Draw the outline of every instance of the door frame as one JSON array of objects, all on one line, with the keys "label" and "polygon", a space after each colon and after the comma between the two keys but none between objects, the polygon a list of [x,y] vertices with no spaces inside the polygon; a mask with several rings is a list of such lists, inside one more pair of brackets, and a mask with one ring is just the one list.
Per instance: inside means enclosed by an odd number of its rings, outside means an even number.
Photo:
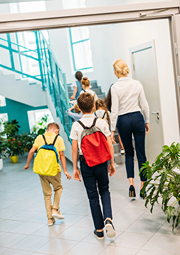
[{"label": "door frame", "polygon": [[[6,14],[0,15],[0,33],[7,33],[23,31],[29,31],[45,29],[51,29],[66,28],[78,26],[87,26],[109,24],[116,23],[120,23],[141,21],[155,19],[169,19],[170,32],[172,52],[174,75],[175,80],[177,104],[178,116],[179,124],[180,122],[180,93],[179,89],[180,77],[180,64],[178,64],[180,57],[180,44],[179,47],[179,54],[177,57],[176,50],[177,52],[176,46],[178,42],[177,35],[177,28],[175,22],[176,15],[180,14],[180,0],[174,0],[170,1],[160,2],[145,3],[124,5],[110,6],[104,6],[87,8],[59,10],[39,12],[30,13],[26,13]],[[179,134],[180,132],[180,124],[179,126]]]}]

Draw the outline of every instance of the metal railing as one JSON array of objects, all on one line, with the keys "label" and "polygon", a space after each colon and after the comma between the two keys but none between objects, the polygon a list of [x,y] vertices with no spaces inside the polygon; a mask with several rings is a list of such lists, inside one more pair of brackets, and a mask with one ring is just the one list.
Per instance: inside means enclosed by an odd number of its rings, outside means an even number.
[{"label": "metal railing", "polygon": [[[66,75],[62,70],[59,64],[43,34],[41,31],[36,31],[32,32],[34,36],[35,49],[30,49],[26,47],[19,44],[17,34],[15,34],[16,42],[12,42],[10,34],[7,34],[7,39],[0,38],[0,51],[5,55],[6,53],[8,59],[6,59],[5,63],[0,63],[0,67],[4,68],[16,73],[20,74],[23,78],[25,77],[33,79],[38,81],[42,83],[42,89],[44,90],[48,89],[55,107],[57,115],[60,119],[66,133],[69,138],[72,121],[65,111],[69,108],[69,97],[67,88]],[[32,61],[37,68],[35,75],[26,64],[29,60]]]}]

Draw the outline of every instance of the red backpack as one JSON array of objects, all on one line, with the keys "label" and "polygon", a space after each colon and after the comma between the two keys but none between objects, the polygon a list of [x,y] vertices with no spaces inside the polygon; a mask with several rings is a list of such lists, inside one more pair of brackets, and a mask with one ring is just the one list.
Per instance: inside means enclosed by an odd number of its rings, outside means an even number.
[{"label": "red backpack", "polygon": [[97,127],[95,125],[98,118],[95,118],[91,127],[86,127],[81,121],[77,121],[83,128],[84,129],[81,135],[81,149],[86,162],[89,167],[92,167],[103,163],[111,159],[111,155],[109,147],[107,141],[106,137],[101,130]]}]

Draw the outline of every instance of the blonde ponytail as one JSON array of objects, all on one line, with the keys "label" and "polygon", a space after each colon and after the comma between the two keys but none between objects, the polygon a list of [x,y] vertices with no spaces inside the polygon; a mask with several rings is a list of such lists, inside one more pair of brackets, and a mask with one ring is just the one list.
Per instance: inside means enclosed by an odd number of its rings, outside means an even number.
[{"label": "blonde ponytail", "polygon": [[128,67],[127,64],[124,60],[120,59],[119,59],[115,61],[113,65],[115,72],[116,70],[119,74],[123,75],[127,75],[131,72],[130,71]]}]

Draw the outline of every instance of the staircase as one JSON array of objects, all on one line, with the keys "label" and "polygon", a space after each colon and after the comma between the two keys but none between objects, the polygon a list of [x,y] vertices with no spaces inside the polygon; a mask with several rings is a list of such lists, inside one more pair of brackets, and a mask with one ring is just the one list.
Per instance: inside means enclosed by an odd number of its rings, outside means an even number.
[{"label": "staircase", "polygon": [[[66,111],[69,107],[69,99],[73,93],[73,89],[71,85],[66,83],[66,76],[59,64],[41,31],[35,31],[34,34],[36,42],[36,49],[30,49],[11,41],[11,37],[7,33],[7,39],[0,38],[0,50],[6,51],[7,55],[9,55],[9,59],[5,61],[5,63],[0,63],[0,67],[13,72],[13,74],[3,76],[2,72],[0,72],[0,94],[5,97],[26,104],[33,106],[40,106],[47,105],[51,112],[53,117],[61,126],[61,130],[64,129],[63,138],[67,148],[70,152],[71,140],[69,137],[72,124],[72,120],[66,113]],[[27,62],[30,58],[40,67],[38,68],[39,72],[35,75],[27,71],[23,64],[25,58]],[[120,153],[120,147],[118,143],[118,139],[116,134],[117,144],[114,145],[115,157],[115,162],[119,164],[124,162],[124,157]],[[97,85],[97,81],[91,81],[91,88],[97,95],[100,99],[105,99],[105,93],[101,92],[101,87]],[[21,75],[23,78],[34,79],[31,83],[26,79],[16,79],[15,74]],[[70,159],[70,153],[66,156]]]}]

